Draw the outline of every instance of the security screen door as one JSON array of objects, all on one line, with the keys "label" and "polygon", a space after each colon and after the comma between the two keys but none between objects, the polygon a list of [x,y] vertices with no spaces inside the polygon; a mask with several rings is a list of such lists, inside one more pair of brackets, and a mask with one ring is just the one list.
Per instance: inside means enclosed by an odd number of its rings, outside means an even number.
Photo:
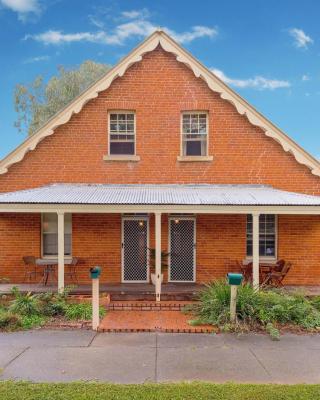
[{"label": "security screen door", "polygon": [[148,254],[148,217],[123,217],[122,222],[122,281],[135,283],[142,282],[149,282]]},{"label": "security screen door", "polygon": [[196,222],[195,218],[188,218],[184,217],[182,218],[176,217],[178,218],[170,218],[169,223],[169,237],[170,248],[169,278],[169,282],[195,282],[195,227]]}]

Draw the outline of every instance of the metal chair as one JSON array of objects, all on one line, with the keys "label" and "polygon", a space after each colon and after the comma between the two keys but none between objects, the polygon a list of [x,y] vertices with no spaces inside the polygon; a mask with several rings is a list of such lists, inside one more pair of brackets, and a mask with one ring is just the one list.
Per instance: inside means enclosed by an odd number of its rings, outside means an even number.
[{"label": "metal chair", "polygon": [[76,267],[79,261],[80,260],[76,257],[73,257],[71,263],[65,265],[65,277],[69,277],[70,279],[71,280],[77,284],[78,284],[77,272],[77,268]]},{"label": "metal chair", "polygon": [[33,277],[36,278],[36,277],[39,273],[40,276],[43,272],[44,271],[39,271],[37,270],[36,257],[32,256],[25,256],[23,257],[24,267],[24,277],[23,282],[26,282],[27,280],[28,279],[30,283]]}]

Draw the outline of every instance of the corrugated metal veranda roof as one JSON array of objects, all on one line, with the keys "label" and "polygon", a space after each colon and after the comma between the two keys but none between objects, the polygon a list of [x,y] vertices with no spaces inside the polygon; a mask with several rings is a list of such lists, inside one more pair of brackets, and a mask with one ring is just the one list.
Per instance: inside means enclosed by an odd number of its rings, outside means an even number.
[{"label": "corrugated metal veranda roof", "polygon": [[141,185],[131,184],[116,185],[108,184],[53,184],[47,186],[0,194],[0,204],[64,204],[99,205],[209,205],[258,206],[262,205],[271,206],[320,206],[320,196],[314,196],[280,190],[264,185],[230,185],[194,184],[190,185],[178,184]]}]

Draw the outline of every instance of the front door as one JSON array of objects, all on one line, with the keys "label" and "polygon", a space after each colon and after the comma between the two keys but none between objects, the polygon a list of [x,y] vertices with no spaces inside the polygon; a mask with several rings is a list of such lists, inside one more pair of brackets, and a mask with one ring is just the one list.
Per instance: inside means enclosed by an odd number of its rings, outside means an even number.
[{"label": "front door", "polygon": [[195,282],[196,279],[195,274],[195,249],[196,245],[195,240],[195,227],[196,222],[195,218],[186,217],[180,218],[169,218],[169,245],[170,249],[169,251],[170,255],[169,270],[169,282]]},{"label": "front door", "polygon": [[143,282],[149,282],[148,254],[148,217],[124,217],[122,220],[122,281],[134,283]]}]

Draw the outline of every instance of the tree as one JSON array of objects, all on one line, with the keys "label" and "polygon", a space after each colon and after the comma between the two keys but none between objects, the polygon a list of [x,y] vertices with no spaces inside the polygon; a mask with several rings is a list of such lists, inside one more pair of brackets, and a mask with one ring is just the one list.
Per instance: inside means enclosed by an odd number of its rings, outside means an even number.
[{"label": "tree", "polygon": [[15,109],[18,115],[15,125],[21,132],[25,132],[29,135],[31,135],[42,126],[55,114],[102,76],[111,67],[105,64],[96,63],[89,60],[82,63],[78,68],[66,70],[63,66],[58,67],[58,74],[54,76],[46,83],[41,75],[35,78],[35,80],[27,84],[17,84],[14,91],[14,99]]}]

